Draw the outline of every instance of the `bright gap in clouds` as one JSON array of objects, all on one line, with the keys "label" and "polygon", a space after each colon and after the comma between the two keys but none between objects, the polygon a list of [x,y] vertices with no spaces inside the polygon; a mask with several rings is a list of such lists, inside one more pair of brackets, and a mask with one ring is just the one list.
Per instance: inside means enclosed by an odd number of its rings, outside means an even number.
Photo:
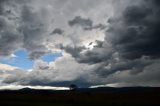
[{"label": "bright gap in clouds", "polygon": [[[1,58],[0,61],[1,64],[5,64],[20,68],[21,69],[27,70],[32,69],[34,62],[34,60],[30,60],[28,57],[28,53],[27,51],[22,49],[23,50],[19,50],[15,51],[14,56],[15,57],[5,58]],[[45,62],[49,62],[48,63],[52,61],[55,61],[57,58],[62,56],[62,53],[58,53],[60,52],[56,53],[52,53],[46,54],[40,58]]]},{"label": "bright gap in clouds", "polygon": [[59,87],[45,86],[30,86],[16,85],[2,85],[0,88],[0,90],[17,90],[25,88],[35,89],[39,90],[37,89],[44,90],[69,90],[69,88],[67,87]]}]

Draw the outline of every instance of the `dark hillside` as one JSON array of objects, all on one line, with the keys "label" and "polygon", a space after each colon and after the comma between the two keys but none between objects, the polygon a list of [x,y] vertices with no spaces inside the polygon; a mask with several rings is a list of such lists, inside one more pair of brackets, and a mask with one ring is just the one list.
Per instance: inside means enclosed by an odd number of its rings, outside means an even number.
[{"label": "dark hillside", "polygon": [[19,106],[42,106],[46,105],[63,106],[89,106],[89,105],[93,106],[106,105],[132,105],[130,104],[138,105],[136,104],[146,105],[150,104],[151,105],[160,104],[160,88],[156,87],[155,88],[149,87],[133,87],[117,88],[105,87],[103,88],[80,88],[74,91],[65,91],[43,90],[37,90],[26,88],[19,90],[6,90],[0,91],[0,105],[4,106],[8,105]]}]

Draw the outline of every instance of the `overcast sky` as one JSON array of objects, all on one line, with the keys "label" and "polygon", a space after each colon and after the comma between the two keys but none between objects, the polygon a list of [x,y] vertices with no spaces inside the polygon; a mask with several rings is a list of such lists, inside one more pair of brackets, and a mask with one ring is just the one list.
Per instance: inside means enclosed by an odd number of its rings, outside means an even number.
[{"label": "overcast sky", "polygon": [[120,87],[118,86],[160,86],[160,9],[160,0],[0,0],[0,86],[8,85],[43,86],[67,86],[73,83],[81,87],[86,87],[100,85]]}]

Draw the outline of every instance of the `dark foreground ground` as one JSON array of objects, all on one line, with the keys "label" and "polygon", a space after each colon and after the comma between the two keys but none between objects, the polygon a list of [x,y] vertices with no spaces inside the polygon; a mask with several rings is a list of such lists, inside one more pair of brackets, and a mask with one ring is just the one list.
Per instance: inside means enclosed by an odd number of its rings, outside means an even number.
[{"label": "dark foreground ground", "polygon": [[155,88],[139,87],[135,87],[133,88],[104,88],[84,89],[78,89],[75,91],[62,91],[42,90],[36,90],[28,89],[28,88],[20,90],[14,91],[10,91],[6,90],[4,91],[0,91],[0,106],[9,106],[7,105],[14,106],[100,106],[119,105],[124,105],[122,106],[129,105],[138,105],[136,104],[145,105],[158,105],[160,106],[160,88]]}]

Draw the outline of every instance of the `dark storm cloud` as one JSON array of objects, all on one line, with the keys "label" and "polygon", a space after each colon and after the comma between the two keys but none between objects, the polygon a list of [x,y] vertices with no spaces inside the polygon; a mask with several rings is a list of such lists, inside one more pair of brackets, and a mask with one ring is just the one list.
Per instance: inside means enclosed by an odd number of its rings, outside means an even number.
[{"label": "dark storm cloud", "polygon": [[160,61],[159,60],[155,62],[154,63],[154,64],[147,65],[143,70],[146,70],[140,73],[135,75],[136,74],[130,74],[131,71],[128,70],[127,72],[127,70],[122,72],[118,72],[110,76],[106,79],[108,83],[116,84],[116,86],[159,86],[159,82],[160,80],[159,76],[160,72],[159,70],[160,68],[160,64],[159,66]]},{"label": "dark storm cloud", "polygon": [[[120,16],[111,18],[109,22],[110,25],[108,30],[106,32],[106,36],[104,41],[96,45],[92,50],[88,50],[84,52],[79,51],[75,53],[74,48],[70,49],[69,48],[66,52],[70,53],[79,63],[97,64],[101,64],[96,68],[95,67],[95,72],[101,76],[102,75],[103,75],[107,76],[116,72],[121,71],[131,70],[130,74],[137,74],[144,71],[144,68],[153,63],[152,59],[158,59],[160,55],[160,42],[159,44],[160,36],[160,19],[159,21],[160,15],[160,8],[158,4],[156,2],[158,1],[154,0],[156,1],[144,1],[142,4],[129,6],[124,10]],[[147,60],[142,58],[146,57],[144,56],[149,57]],[[114,55],[117,53],[119,55]]]},{"label": "dark storm cloud", "polygon": [[82,26],[80,27],[85,28],[92,27],[92,23],[93,24],[92,20],[85,18],[84,18],[80,16],[76,16],[74,19],[69,21],[68,23],[71,27],[74,26]]},{"label": "dark storm cloud", "polygon": [[60,35],[64,33],[64,31],[62,29],[58,28],[56,28],[56,30],[55,28],[51,34],[59,34]]},{"label": "dark storm cloud", "polygon": [[16,30],[16,21],[15,23],[13,19],[12,21],[12,17],[14,17],[14,14],[11,14],[11,11],[4,6],[8,5],[12,5],[7,1],[9,0],[1,0],[0,3],[0,51],[1,49],[0,55],[3,56],[9,56],[11,54],[18,48],[22,45],[23,36]]},{"label": "dark storm cloud", "polygon": [[120,71],[118,72],[122,71],[126,71],[130,70],[130,74],[134,74],[135,75],[140,73],[144,71],[144,68],[152,63],[153,61],[146,57],[143,57],[143,58],[135,60],[122,60],[118,62],[116,62],[113,60],[109,60],[109,62],[104,64],[101,64],[99,67],[95,68],[95,72],[102,77],[106,78],[107,77],[112,74],[115,74],[113,73]]},{"label": "dark storm cloud", "polygon": [[143,2],[145,3],[140,6],[131,6],[126,8],[122,15],[121,19],[119,20],[115,20],[115,21],[110,23],[111,25],[110,31],[110,36],[105,38],[107,39],[111,42],[124,58],[130,59],[134,59],[142,57],[143,55],[152,57],[153,58],[159,58],[160,56],[160,41],[159,43],[160,37],[160,19],[159,21],[160,15],[160,9],[159,4],[155,3],[158,1],[154,0],[156,1],[149,1]]},{"label": "dark storm cloud", "polygon": [[[38,58],[47,52],[47,50],[45,46],[45,45],[42,44],[42,41],[43,43],[45,39],[44,38],[43,34],[45,34],[45,27],[43,17],[39,16],[39,14],[35,12],[33,12],[31,7],[25,6],[22,9],[22,14],[21,12],[22,18],[22,22],[21,26],[19,30],[23,33],[24,37],[24,42],[22,43],[24,43],[23,47],[29,51],[29,55],[31,59],[36,59]],[[44,14],[43,12],[40,14]]]},{"label": "dark storm cloud", "polygon": [[111,58],[112,54],[113,52],[114,54],[114,51],[109,45],[105,44],[103,44],[103,41],[98,41],[97,39],[96,43],[97,43],[92,50],[88,50],[86,47],[82,46],[78,46],[74,47],[70,46],[63,47],[62,45],[61,49],[65,50],[66,52],[72,55],[72,57],[74,57],[79,63],[94,64],[107,61],[107,59]]},{"label": "dark storm cloud", "polygon": [[4,0],[1,0],[0,3],[0,15],[3,14],[4,10],[3,12],[3,8]]},{"label": "dark storm cloud", "polygon": [[21,44],[21,41],[19,40],[22,40],[22,37],[16,34],[14,34],[11,32],[6,32],[2,34],[1,35],[0,43],[1,41],[0,46],[0,51],[1,49],[0,55],[3,56],[8,56],[13,53],[15,49],[19,48]]},{"label": "dark storm cloud", "polygon": [[29,58],[32,59],[37,59],[46,53],[50,52],[47,49],[45,44],[44,43],[46,40],[46,36],[49,35],[47,32],[49,24],[48,25],[49,22],[47,17],[48,11],[44,8],[40,10],[42,11],[35,11],[34,7],[30,5],[27,5],[32,1],[16,0],[3,0],[5,1],[0,1],[1,2],[0,7],[0,47],[1,51],[0,55],[3,56],[8,56],[12,54],[16,50],[22,48],[26,49],[29,53]]},{"label": "dark storm cloud", "polygon": [[[0,13],[0,47],[1,51],[0,55],[3,56],[8,56],[12,54],[16,49],[23,48],[27,49],[29,52],[31,60],[32,59],[38,58],[42,54],[46,53],[46,49],[44,45],[43,47],[43,44],[39,43],[39,41],[43,42],[42,39],[43,39],[42,35],[44,31],[43,24],[43,22],[41,25],[42,20],[40,20],[41,17],[36,14],[38,13],[33,13],[31,7],[26,6],[23,4],[27,2],[23,1],[17,3],[16,0],[11,1],[5,0],[7,1],[3,0],[5,1],[1,1],[0,8],[1,8]],[[22,11],[19,12],[17,11],[17,8]],[[35,54],[36,53],[38,54]]]},{"label": "dark storm cloud", "polygon": [[[107,64],[100,66],[94,71],[103,76],[104,75],[108,76],[109,75],[119,71],[123,71],[130,70],[130,74],[136,74],[144,71],[144,68],[150,65],[150,64],[154,64],[154,61],[151,59],[159,59],[160,57],[160,42],[159,44],[160,36],[160,19],[160,9],[159,4],[155,3],[158,1],[154,0],[156,1],[146,1],[142,4],[138,6],[139,5],[130,6],[126,8],[122,14],[122,16],[118,18],[117,17],[112,19],[111,18],[110,27],[108,31],[107,29],[106,36],[106,41],[103,42],[110,42],[112,46],[115,51],[118,52],[119,56],[119,63],[113,62],[112,58],[109,63],[110,63],[110,67],[106,69]],[[141,59],[145,56],[150,57],[146,60],[147,59]],[[108,60],[103,60],[106,61]]]},{"label": "dark storm cloud", "polygon": [[77,57],[81,54],[79,53],[86,49],[84,46],[80,47],[82,46],[78,47],[77,46],[73,47],[69,46],[69,45],[64,47],[63,45],[60,45],[60,48],[64,50],[68,53],[72,55],[72,56],[76,58]]}]

